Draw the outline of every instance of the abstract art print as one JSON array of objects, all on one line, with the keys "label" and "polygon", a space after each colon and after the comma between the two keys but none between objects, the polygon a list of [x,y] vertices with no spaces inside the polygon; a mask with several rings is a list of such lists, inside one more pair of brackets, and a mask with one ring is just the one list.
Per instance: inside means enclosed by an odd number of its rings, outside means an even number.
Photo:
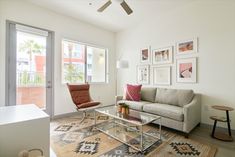
[{"label": "abstract art print", "polygon": [[149,65],[141,65],[137,66],[137,83],[140,84],[149,84]]},{"label": "abstract art print", "polygon": [[172,63],[173,49],[172,47],[165,47],[167,48],[156,49],[152,51],[152,56],[153,64],[167,64]]},{"label": "abstract art print", "polygon": [[145,47],[147,48],[142,48],[140,52],[140,62],[143,63],[150,63],[151,59],[151,53],[150,55],[151,50],[150,52],[150,47]]},{"label": "abstract art print", "polygon": [[184,59],[178,59],[177,62],[177,82],[194,83],[196,83],[196,79],[197,75],[196,77],[197,72],[196,65],[196,58],[188,58]]},{"label": "abstract art print", "polygon": [[153,67],[153,77],[154,75],[153,81],[154,85],[170,85],[171,83],[171,67]]},{"label": "abstract art print", "polygon": [[197,49],[198,45],[196,44],[198,44],[197,40],[199,39],[195,38],[193,39],[186,40],[179,42],[177,42],[176,45],[176,51],[177,55],[186,54],[196,53],[198,48]]}]

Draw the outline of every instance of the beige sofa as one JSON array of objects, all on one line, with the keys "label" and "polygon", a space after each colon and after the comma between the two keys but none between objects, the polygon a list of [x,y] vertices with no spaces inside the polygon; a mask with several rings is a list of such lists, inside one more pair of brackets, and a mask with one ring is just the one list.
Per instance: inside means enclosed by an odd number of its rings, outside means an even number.
[{"label": "beige sofa", "polygon": [[133,101],[123,100],[121,96],[116,96],[116,104],[123,103],[127,104],[132,109],[136,110],[150,113],[162,116],[162,125],[177,130],[184,132],[186,137],[187,137],[191,130],[200,124],[201,116],[201,110],[200,95],[193,92],[193,90],[171,89],[158,88],[150,87],[142,87],[141,92],[141,101]]}]

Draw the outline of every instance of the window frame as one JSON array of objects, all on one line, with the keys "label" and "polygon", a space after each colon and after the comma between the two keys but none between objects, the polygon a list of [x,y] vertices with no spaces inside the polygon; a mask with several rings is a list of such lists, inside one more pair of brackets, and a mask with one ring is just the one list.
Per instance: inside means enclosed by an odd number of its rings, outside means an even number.
[{"label": "window frame", "polygon": [[[108,55],[109,51],[108,48],[94,44],[87,43],[78,41],[77,40],[73,40],[66,38],[62,38],[61,41],[61,58],[62,56],[61,61],[61,82],[63,85],[67,83],[67,82],[64,81],[64,62],[63,45],[63,41],[72,42],[77,44],[84,45],[85,47],[85,52],[84,57],[85,55],[84,60],[85,60],[84,65],[85,70],[84,71],[84,82],[82,83],[97,84],[107,84],[109,83],[109,79],[108,64],[108,58],[109,60]],[[88,46],[96,48],[104,49],[105,51],[105,81],[103,82],[88,82],[87,75],[87,57],[88,53],[87,52],[87,48]],[[80,83],[72,83],[75,84],[82,84]]]}]

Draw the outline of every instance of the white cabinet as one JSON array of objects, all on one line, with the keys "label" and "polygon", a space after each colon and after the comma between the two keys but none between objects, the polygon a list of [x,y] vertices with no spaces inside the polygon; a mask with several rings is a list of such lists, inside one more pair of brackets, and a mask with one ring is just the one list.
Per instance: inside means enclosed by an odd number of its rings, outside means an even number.
[{"label": "white cabinet", "polygon": [[17,105],[19,106],[14,106],[0,107],[0,157],[17,157],[18,153],[22,150],[26,149],[27,150],[31,149],[36,148],[42,149],[45,157],[49,157],[50,147],[50,119],[48,115],[44,112],[34,105]]}]

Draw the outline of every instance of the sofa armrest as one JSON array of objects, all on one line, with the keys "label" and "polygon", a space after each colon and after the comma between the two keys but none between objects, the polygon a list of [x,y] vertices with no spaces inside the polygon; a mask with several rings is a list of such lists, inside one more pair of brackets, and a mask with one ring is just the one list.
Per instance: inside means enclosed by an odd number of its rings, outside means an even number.
[{"label": "sofa armrest", "polygon": [[123,99],[123,96],[115,96],[115,105],[117,105],[117,102]]},{"label": "sofa armrest", "polygon": [[201,98],[199,94],[195,94],[195,95],[192,101],[188,104],[183,107],[184,119],[183,131],[187,133],[188,133],[201,122]]}]

